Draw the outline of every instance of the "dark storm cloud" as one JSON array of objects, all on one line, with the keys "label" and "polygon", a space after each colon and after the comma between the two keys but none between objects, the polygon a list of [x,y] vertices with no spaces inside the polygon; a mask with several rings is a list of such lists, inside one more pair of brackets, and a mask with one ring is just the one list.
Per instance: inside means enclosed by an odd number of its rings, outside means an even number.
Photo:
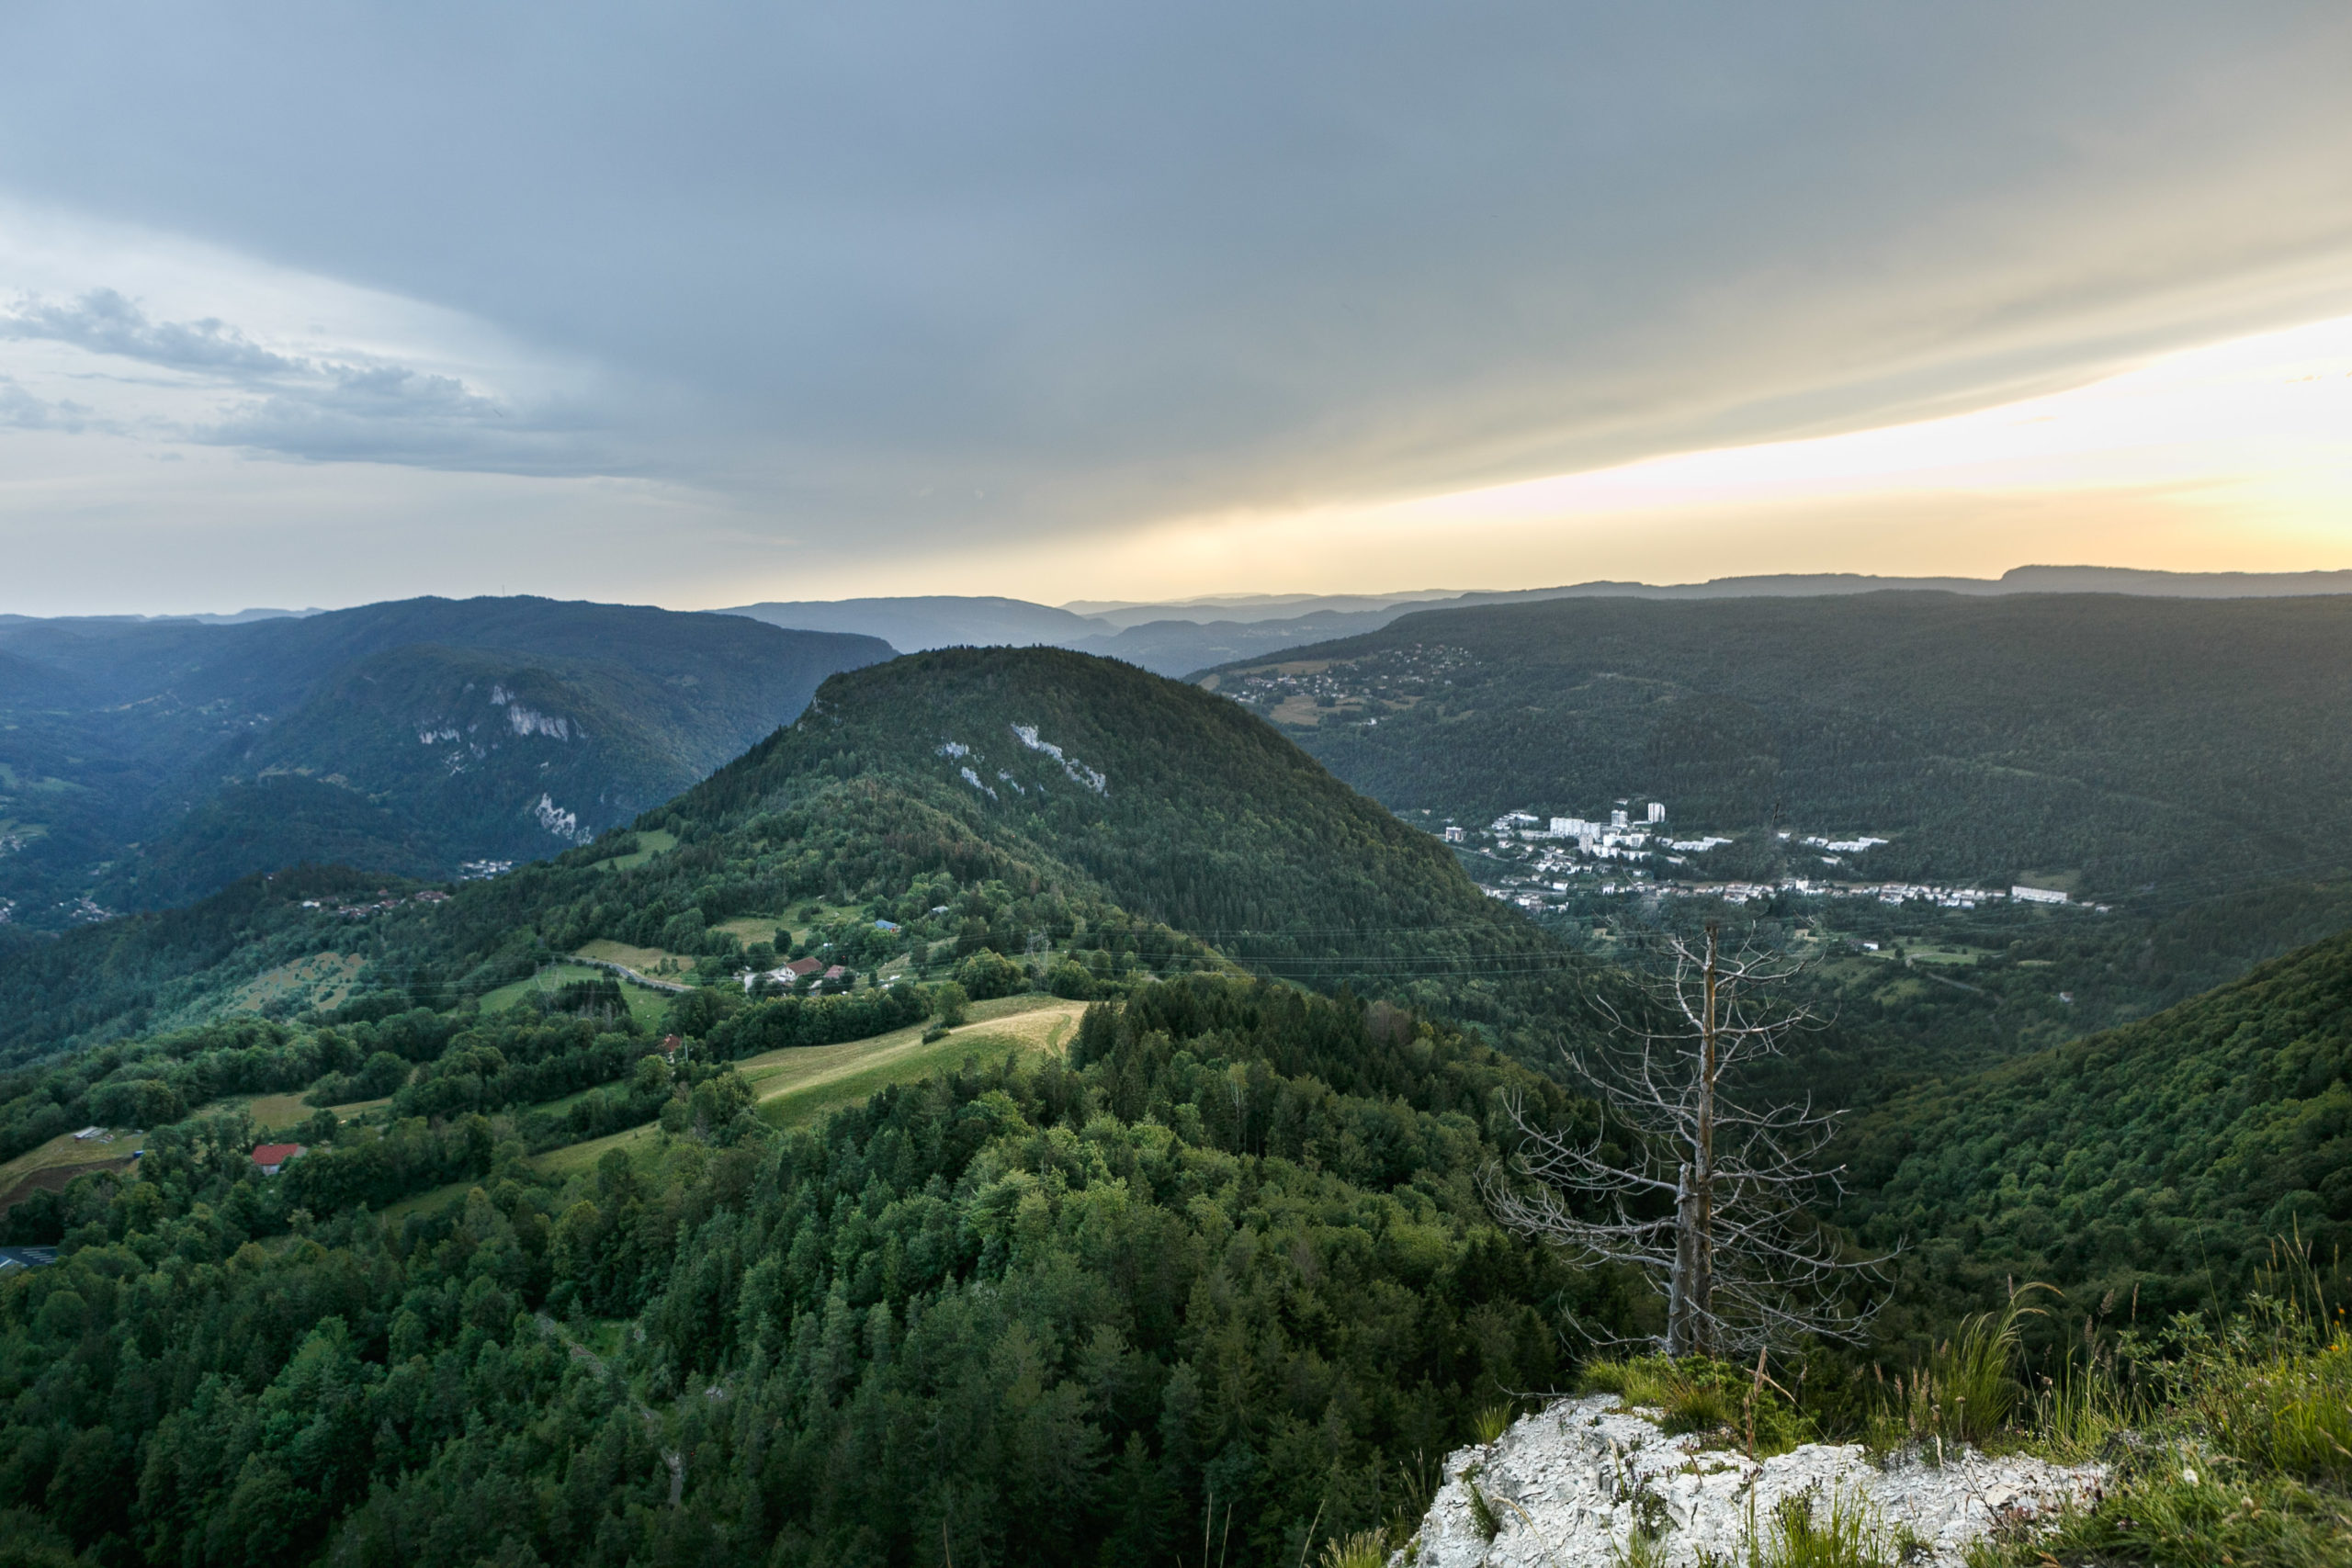
[{"label": "dark storm cloud", "polygon": [[[659,469],[734,488],[799,516],[896,516],[920,528],[1003,528],[1486,482],[1688,446],[1792,434],[1967,403],[2096,370],[2132,352],[2352,308],[2352,13],[2340,6],[2139,4],[2079,5],[1373,5],[688,6],[17,6],[0,28],[0,190],[204,237],[249,254],[462,310],[623,387],[581,416]],[[458,467],[503,417],[425,383],[375,391],[325,378],[272,390],[218,435],[323,457],[375,429]],[[152,353],[265,352],[203,321]]]}]

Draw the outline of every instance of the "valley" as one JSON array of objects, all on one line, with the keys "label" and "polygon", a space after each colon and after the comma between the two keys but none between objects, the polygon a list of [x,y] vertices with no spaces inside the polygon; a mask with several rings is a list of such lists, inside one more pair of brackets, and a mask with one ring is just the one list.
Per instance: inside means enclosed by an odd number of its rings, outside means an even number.
[{"label": "valley", "polygon": [[[2341,1128],[2352,959],[2324,887],[2226,889],[2168,912],[2082,874],[2064,904],[2003,897],[1969,908],[1769,885],[1741,902],[1660,861],[1612,858],[1656,798],[1692,861],[1761,841],[1781,859],[1975,853],[1930,829],[1969,810],[1966,779],[1911,818],[1793,808],[1783,829],[1650,780],[1611,795],[1522,793],[1448,843],[1437,806],[1387,810],[1228,695],[1058,649],[925,652],[829,676],[799,715],[682,792],[550,856],[469,882],[318,867],[254,875],[186,907],[101,921],[9,955],[0,1141],[12,1183],[0,1243],[58,1255],[0,1283],[0,1488],[82,1499],[55,1529],[173,1556],[271,1508],[266,1562],[510,1559],[798,1558],[1151,1561],[1214,1508],[1238,1561],[1295,1562],[1325,1532],[1412,1533],[1469,1435],[1596,1374],[1595,1342],[1658,1333],[1661,1303],[1634,1270],[1582,1262],[1498,1222],[1491,1182],[1519,1145],[1510,1110],[1584,1136],[1616,1136],[1560,1065],[1603,1040],[1665,931],[1711,910],[1810,964],[1789,995],[1826,1021],[1736,1091],[1848,1107],[1816,1221],[1893,1260],[1866,1284],[1871,1337],[1774,1350],[1803,1431],[1861,1436],[1893,1419],[1877,1378],[1923,1376],[1959,1320],[2028,1276],[2065,1293],[2018,1333],[2018,1367],[2058,1369],[2119,1299],[2148,1315],[2219,1311],[2263,1286],[2288,1236],[2332,1300],[2352,1214]],[[1473,663],[1449,663],[1420,700],[1366,717],[1447,712]],[[138,1132],[141,1159],[88,1158],[87,1125]],[[2017,867],[2072,869],[2011,824]],[[1382,766],[1439,765],[1401,747]]]},{"label": "valley", "polygon": [[682,790],[798,712],[825,675],[892,654],[876,638],[778,629],[740,618],[530,599],[420,600],[232,624],[0,617],[0,653],[13,677],[0,684],[0,938],[69,928],[119,912],[183,905],[249,874],[316,861],[404,877],[455,876],[464,863],[526,860],[595,836]]}]

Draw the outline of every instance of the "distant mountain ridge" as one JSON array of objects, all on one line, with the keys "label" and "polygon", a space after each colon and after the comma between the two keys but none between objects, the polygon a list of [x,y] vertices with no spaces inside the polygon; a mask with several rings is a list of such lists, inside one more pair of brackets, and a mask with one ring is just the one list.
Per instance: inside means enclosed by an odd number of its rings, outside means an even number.
[{"label": "distant mountain ridge", "polygon": [[1958,577],[1902,578],[1845,573],[1742,576],[1673,586],[1608,581],[1517,591],[1418,591],[1390,594],[1208,596],[1164,604],[1082,601],[1057,607],[1001,597],[931,596],[761,603],[721,611],[786,626],[876,635],[907,652],[947,646],[1049,645],[1125,660],[1158,673],[1178,676],[1301,645],[1377,631],[1408,613],[1569,598],[1702,599],[1842,595],[1891,591],[1923,591],[1971,595],[2091,592],[2183,598],[2269,597],[2352,593],[2352,571],[2182,573],[2092,566],[2022,566],[1994,579]]},{"label": "distant mountain ridge", "polygon": [[797,713],[826,675],[891,656],[888,644],[855,635],[785,630],[742,618],[526,598],[454,601],[431,598],[216,626],[195,620],[0,620],[0,878],[10,923],[42,927],[100,909],[158,907],[200,897],[246,874],[312,860],[336,860],[382,873],[446,876],[462,861],[520,859],[558,852],[678,793]]}]

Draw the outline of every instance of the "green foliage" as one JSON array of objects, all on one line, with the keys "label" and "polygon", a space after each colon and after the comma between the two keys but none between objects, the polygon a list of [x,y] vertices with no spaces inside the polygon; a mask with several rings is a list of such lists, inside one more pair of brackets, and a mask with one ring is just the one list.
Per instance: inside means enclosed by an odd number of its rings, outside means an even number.
[{"label": "green foliage", "polygon": [[1843,1217],[1881,1245],[1910,1237],[1909,1286],[1929,1317],[1956,1303],[1999,1301],[2005,1280],[2041,1279],[2078,1295],[2110,1292],[2144,1323],[2243,1294],[2269,1257],[2272,1237],[2298,1230],[2331,1271],[2352,1229],[2352,937],[2337,937],[2262,967],[2240,981],[2141,1022],[2036,1054],[1964,1079],[1922,1087],[1855,1121],[1842,1146],[1853,1189]]},{"label": "green foliage", "polygon": [[2111,1471],[2096,1506],[2066,1515],[2047,1537],[1992,1542],[1978,1555],[1983,1568],[2023,1568],[2050,1562],[2144,1562],[2183,1568],[2231,1562],[2245,1568],[2312,1568],[2346,1562],[2352,1535],[2352,1344],[2338,1315],[2317,1295],[2318,1275],[2299,1259],[2293,1269],[2267,1274],[2264,1282],[2287,1293],[2250,1297],[2246,1309],[2216,1326],[2199,1314],[2185,1314],[2150,1334],[2124,1336],[2121,1358],[2093,1369],[2104,1386],[2098,1402],[2121,1417],[2100,1450]]},{"label": "green foliage", "polygon": [[954,983],[961,987],[972,1000],[986,1000],[1023,991],[1028,987],[1028,976],[1023,968],[997,953],[984,950],[963,960],[954,971]]},{"label": "green foliage", "polygon": [[[1505,1088],[1566,1112],[1557,1089],[1446,1030],[1374,1028],[1363,1004],[1203,976],[1092,1008],[1067,1061],[983,1066],[884,1094],[808,1133],[644,1144],[560,1182],[535,1177],[489,1118],[461,1118],[449,1134],[478,1186],[459,1201],[389,1224],[368,1216],[340,1145],[265,1181],[243,1161],[242,1122],[161,1131],[145,1180],[76,1183],[57,1265],[0,1287],[0,1506],[33,1507],[69,1544],[166,1562],[396,1561],[420,1568],[499,1560],[616,1563],[683,1550],[694,1561],[922,1560],[944,1540],[958,1561],[1152,1561],[1213,1506],[1235,1562],[1295,1563],[1323,1530],[1348,1542],[1419,1505],[1396,1481],[1467,1433],[1476,1411],[1563,1375],[1549,1310],[1611,1322],[1624,1311],[1607,1285],[1497,1231],[1476,1192]],[[600,1371],[540,1326],[537,1311],[577,1327],[634,1318]],[[728,1115],[724,1069],[694,1084],[695,1122]],[[684,1508],[671,1511],[662,1448],[683,1456]],[[355,1147],[409,1142],[425,1161],[438,1145],[407,1127]],[[624,1088],[678,1091],[633,1067]]]},{"label": "green foliage", "polygon": [[2024,1395],[2019,1378],[2022,1356],[2021,1327],[2026,1315],[2040,1311],[2026,1304],[2030,1292],[2048,1288],[2030,1284],[2015,1292],[2002,1312],[1973,1314],[1963,1319],[1956,1332],[1936,1346],[1924,1363],[1894,1381],[1892,1397],[1871,1421],[1871,1446],[1885,1451],[1907,1443],[1941,1445],[1981,1444],[2007,1430]]},{"label": "green foliage", "polygon": [[1783,1498],[1748,1540],[1745,1568],[1893,1568],[1898,1559],[1863,1501],[1842,1492],[1833,1494],[1825,1500],[1807,1491]]},{"label": "green foliage", "polygon": [[0,791],[0,817],[40,824],[43,833],[0,863],[0,896],[17,899],[22,916],[52,919],[84,892],[114,908],[150,908],[202,897],[241,876],[311,862],[356,863],[373,874],[446,874],[463,858],[524,858],[565,848],[677,793],[797,713],[826,673],[890,655],[878,639],[786,630],[740,618],[519,598],[458,602],[426,599],[230,626],[18,621],[0,628],[0,647],[48,679],[0,697],[12,744],[10,778],[54,780],[55,788]]}]

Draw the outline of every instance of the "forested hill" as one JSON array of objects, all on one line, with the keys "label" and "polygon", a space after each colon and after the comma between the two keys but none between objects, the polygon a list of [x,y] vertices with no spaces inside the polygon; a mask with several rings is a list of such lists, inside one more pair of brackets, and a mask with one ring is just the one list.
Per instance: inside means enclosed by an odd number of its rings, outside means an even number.
[{"label": "forested hill", "polygon": [[785,630],[738,617],[516,598],[410,601],[231,626],[173,622],[11,619],[0,624],[0,908],[17,927],[55,928],[109,910],[183,904],[244,874],[316,859],[403,874],[445,875],[467,859],[524,859],[559,852],[670,797],[797,713],[825,675],[892,654],[873,637]]},{"label": "forested hill", "polygon": [[2238,1299],[2279,1239],[2299,1236],[2331,1271],[2341,1271],[2352,1235],[2352,933],[2272,961],[2236,982],[2143,1021],[1900,1097],[1855,1123],[1846,1140],[1853,1198],[1844,1217],[1883,1245],[1907,1241],[1937,1302],[1996,1294],[2005,1279],[2049,1280],[2085,1299],[2135,1299],[2146,1321]]},{"label": "forested hill", "polygon": [[1758,598],[1692,602],[1582,599],[1413,614],[1372,635],[1291,650],[1279,662],[1226,666],[1203,682],[1267,715],[1343,779],[1391,805],[1481,821],[1510,807],[1588,817],[1621,796],[1665,799],[1680,828],[1740,834],[1742,874],[1770,874],[1771,830],[1891,839],[1838,874],[1949,879],[1998,886],[2040,877],[2098,897],[2196,897],[2218,887],[2341,869],[2352,857],[2340,783],[2352,762],[2352,596],[2196,601],[2088,593],[1984,597],[1889,592],[1832,598]]},{"label": "forested hill", "polygon": [[1480,893],[1442,844],[1342,784],[1264,722],[1194,687],[1091,655],[1038,648],[936,650],[845,673],[827,682],[803,717],[675,803],[666,819],[683,827],[745,813],[763,801],[793,799],[833,778],[859,777],[915,795],[994,841],[1021,841],[1082,872],[1128,911],[1170,924],[1257,968],[1325,987],[1345,980],[1460,1015],[1496,1021],[1551,980],[1564,955],[1525,919]]},{"label": "forested hill", "polygon": [[[343,1006],[177,1029],[125,1011],[106,1022],[119,1037],[0,1074],[0,1151],[70,1160],[82,1125],[136,1128],[143,1156],[58,1181],[30,1165],[0,1240],[58,1247],[57,1262],[0,1281],[0,1526],[54,1561],[287,1564],[768,1563],[1166,1562],[1212,1510],[1230,1563],[1296,1563],[1341,1530],[1410,1526],[1474,1419],[1568,1376],[1563,1317],[1627,1333],[1644,1308],[1626,1285],[1497,1228],[1478,1179],[1506,1151],[1508,1099],[1567,1125],[1581,1110],[1560,1088],[1442,1018],[1243,976],[1204,942],[1121,907],[1113,891],[1333,984],[1351,976],[1475,999],[1498,952],[1545,961],[1542,939],[1479,895],[1450,860],[1241,712],[1193,689],[1080,655],[943,652],[831,680],[803,720],[629,829],[427,900],[404,888],[342,918],[322,871],[243,882],[208,907],[242,933],[223,957],[177,912],[70,934],[51,953],[96,953],[91,989],[172,948],[231,970],[252,950],[357,961],[364,982]],[[786,996],[758,975],[786,946],[842,968]],[[1374,961],[1449,942],[1454,970],[1414,982]],[[273,1177],[249,1157],[267,1125],[306,1145]],[[785,1103],[812,1055],[867,1076],[810,1083],[806,1115]],[[655,973],[665,995],[564,963],[572,954]]]},{"label": "forested hill", "polygon": [[[1564,1015],[1584,1016],[1566,993],[1585,964],[1478,890],[1440,842],[1346,787],[1263,723],[1198,689],[1105,660],[1048,649],[935,650],[831,678],[801,717],[680,797],[637,818],[639,833],[582,846],[424,908],[409,905],[357,923],[299,908],[310,881],[244,885],[197,908],[72,932],[53,951],[0,963],[0,1058],[193,1020],[269,968],[324,950],[368,966],[361,990],[403,992],[434,1008],[510,983],[547,960],[606,942],[725,976],[785,927],[854,965],[938,978],[983,948],[1015,959],[1196,964],[1212,952],[1288,980],[1383,996],[1487,1026],[1523,1057],[1544,1055]],[[1197,939],[1180,955],[1162,940],[1167,927]],[[1163,935],[1112,940],[1104,922]],[[995,894],[956,896],[987,882]]]}]

